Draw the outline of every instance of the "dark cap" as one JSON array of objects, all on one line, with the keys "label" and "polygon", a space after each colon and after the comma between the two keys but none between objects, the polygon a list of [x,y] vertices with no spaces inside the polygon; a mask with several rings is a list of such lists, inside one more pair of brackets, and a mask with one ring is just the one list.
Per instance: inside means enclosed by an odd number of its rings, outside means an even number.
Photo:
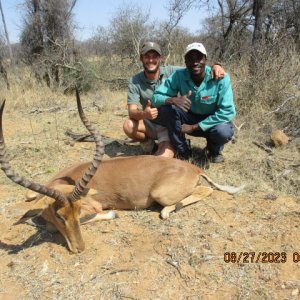
[{"label": "dark cap", "polygon": [[160,55],[162,55],[162,52],[160,47],[157,43],[153,42],[146,42],[142,45],[140,54],[143,55],[152,50],[157,52]]}]

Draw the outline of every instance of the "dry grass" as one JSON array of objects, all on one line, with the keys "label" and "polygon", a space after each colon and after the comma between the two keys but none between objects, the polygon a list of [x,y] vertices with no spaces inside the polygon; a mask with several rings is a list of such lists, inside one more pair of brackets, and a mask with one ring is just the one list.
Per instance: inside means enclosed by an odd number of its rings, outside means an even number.
[{"label": "dry grass", "polygon": [[[254,140],[268,147],[269,127],[246,120],[246,124],[238,131],[236,143],[225,145],[226,163],[219,165],[210,165],[206,172],[218,182],[237,185],[248,184],[242,195],[232,196],[217,191],[209,198],[183,209],[164,222],[158,218],[158,207],[152,210],[119,212],[120,218],[112,221],[88,225],[81,228],[87,245],[86,251],[79,255],[70,255],[62,236],[26,225],[12,225],[30,205],[23,202],[24,189],[13,184],[2,174],[0,178],[1,207],[0,212],[0,299],[296,299],[300,289],[298,263],[293,263],[292,255],[300,249],[298,234],[300,224],[299,217],[299,138],[293,138],[285,149],[271,149],[270,153],[256,146]],[[74,95],[65,95],[32,85],[32,89],[15,85],[10,92],[5,92],[7,103],[4,119],[4,131],[12,165],[20,174],[40,182],[45,182],[58,170],[76,161],[90,159],[94,152],[94,143],[66,143],[65,129],[70,128],[76,132],[85,132],[76,113]],[[92,120],[103,134],[112,138],[123,139],[122,122],[127,117],[119,113],[125,108],[126,92],[99,91],[81,96],[87,117]],[[250,252],[287,252],[286,263],[224,263],[224,252]],[[192,144],[195,148],[194,163],[200,163],[197,147],[204,147],[204,140],[192,138]],[[130,147],[120,146],[119,151],[129,155],[133,153]],[[235,123],[242,124],[244,118],[238,118]],[[55,111],[49,111],[50,107],[60,107]],[[35,106],[35,112],[30,113]]]},{"label": "dry grass", "polygon": [[232,78],[236,104],[241,122],[246,122],[251,125],[257,125],[255,129],[265,127],[266,125],[285,130],[286,133],[295,137],[300,136],[299,114],[300,114],[299,102],[300,96],[300,57],[294,45],[289,41],[284,39],[273,41],[274,45],[262,46],[257,51],[255,61],[257,66],[253,75],[249,69],[251,65],[249,64],[252,48],[246,54],[245,52],[240,60],[230,61],[226,66]]},{"label": "dry grass", "polygon": [[[25,123],[12,138],[15,143],[20,142],[18,150],[25,156],[19,158],[21,163],[26,158],[24,170],[28,174],[38,174],[40,169],[46,166],[39,163],[32,164],[29,158],[33,155],[38,162],[49,163],[44,172],[55,172],[62,166],[54,166],[51,157],[57,156],[55,152],[64,153],[66,147],[65,143],[66,139],[64,132],[69,128],[76,132],[85,132],[79,120],[73,95],[67,95],[44,88],[28,89],[24,93],[24,86],[15,87],[11,92],[6,92],[7,103],[5,113],[13,115],[20,111],[26,116]],[[225,148],[225,153],[228,163],[224,168],[228,168],[217,174],[217,178],[224,181],[230,179],[231,183],[236,184],[247,183],[250,190],[274,192],[274,190],[288,194],[297,195],[299,180],[299,138],[292,137],[287,148],[279,149],[271,148],[269,153],[258,147],[252,142],[258,142],[269,147],[271,130],[276,124],[275,119],[272,127],[272,118],[268,119],[270,123],[255,122],[242,116],[235,120],[236,127],[244,123],[240,130],[236,129],[236,143],[229,143]],[[126,118],[126,92],[113,92],[106,89],[98,92],[81,95],[84,107],[91,120],[95,123],[103,134],[113,138],[125,139],[122,130],[122,119]],[[203,140],[192,138],[194,146],[202,148],[206,145]],[[212,172],[218,171],[219,166],[211,165]],[[195,150],[195,164],[199,157]],[[11,155],[17,159],[17,154],[12,152]],[[13,126],[13,121],[6,128]],[[17,113],[14,119],[20,118]],[[22,139],[25,136],[29,136],[26,140]]]}]

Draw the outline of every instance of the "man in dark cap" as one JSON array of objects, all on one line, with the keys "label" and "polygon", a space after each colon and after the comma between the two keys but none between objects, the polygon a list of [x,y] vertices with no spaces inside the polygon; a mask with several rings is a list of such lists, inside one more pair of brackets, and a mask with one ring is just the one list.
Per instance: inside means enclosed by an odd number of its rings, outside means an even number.
[{"label": "man in dark cap", "polygon": [[190,149],[184,134],[200,137],[205,137],[207,141],[207,145],[206,149],[212,162],[217,163],[223,162],[224,158],[221,152],[224,148],[224,144],[231,140],[233,132],[232,120],[236,114],[230,78],[227,73],[222,80],[215,80],[211,78],[211,68],[206,65],[207,57],[207,53],[205,47],[200,43],[192,43],[187,46],[184,53],[186,68],[175,71],[154,93],[152,100],[153,106],[159,108],[159,122],[168,128],[169,137],[172,144],[179,156],[179,158],[188,159],[190,155]]},{"label": "man in dark cap", "polygon": [[[151,105],[151,99],[154,92],[172,73],[181,67],[169,66],[161,66],[163,59],[161,48],[156,42],[147,42],[142,45],[140,53],[140,59],[143,66],[143,70],[131,78],[128,85],[128,110],[129,118],[123,123],[123,128],[126,135],[136,141],[140,141],[145,152],[149,154],[155,145],[153,140],[157,140],[158,148],[155,154],[158,155],[168,157],[174,157],[174,149],[170,140],[167,129],[155,121],[158,115],[158,110]],[[212,71],[214,78],[219,79],[224,76],[224,70],[220,65],[215,65]]]}]

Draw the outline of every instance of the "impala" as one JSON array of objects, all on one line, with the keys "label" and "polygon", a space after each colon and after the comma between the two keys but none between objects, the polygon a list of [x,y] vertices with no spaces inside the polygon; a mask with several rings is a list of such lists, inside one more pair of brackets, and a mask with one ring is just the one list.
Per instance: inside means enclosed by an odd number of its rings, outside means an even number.
[{"label": "impala", "polygon": [[113,211],[102,213],[107,209],[140,209],[147,208],[155,202],[159,203],[163,208],[161,212],[161,218],[166,219],[172,211],[177,210],[184,206],[194,203],[210,195],[214,190],[210,187],[201,185],[202,178],[218,189],[230,193],[237,193],[242,187],[223,186],[216,183],[205,174],[203,170],[194,165],[180,160],[146,155],[142,156],[121,157],[100,161],[105,150],[100,135],[85,117],[81,104],[78,90],[76,96],[79,115],[83,123],[92,135],[96,144],[96,151],[92,162],[81,162],[64,169],[57,174],[44,186],[23,178],[14,172],[6,158],[6,149],[3,134],[2,118],[5,102],[4,100],[0,109],[0,162],[3,171],[12,181],[35,192],[29,195],[29,201],[35,201],[32,207],[16,224],[23,223],[33,217],[40,216],[50,223],[64,236],[71,252],[77,253],[83,251],[85,247],[80,228],[80,223],[86,223],[104,219],[113,219],[116,215]]}]

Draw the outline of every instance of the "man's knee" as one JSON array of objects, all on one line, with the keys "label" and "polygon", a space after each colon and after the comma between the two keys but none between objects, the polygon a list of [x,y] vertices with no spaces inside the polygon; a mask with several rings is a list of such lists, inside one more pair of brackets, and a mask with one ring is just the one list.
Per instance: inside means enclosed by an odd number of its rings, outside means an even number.
[{"label": "man's knee", "polygon": [[232,137],[234,132],[233,131],[233,127],[231,123],[223,123],[218,125],[213,128],[212,129],[210,133],[211,136],[214,140],[218,140],[218,142],[224,144],[231,140]]},{"label": "man's knee", "polygon": [[132,134],[134,130],[134,126],[135,128],[133,121],[130,119],[128,119],[124,121],[123,126],[123,130],[125,133],[125,134],[129,135],[127,134]]},{"label": "man's knee", "polygon": [[171,127],[173,128],[175,125],[177,121],[181,119],[180,114],[179,108],[178,108],[174,105],[164,105],[159,108],[158,113],[157,123],[163,126],[168,128]]}]

